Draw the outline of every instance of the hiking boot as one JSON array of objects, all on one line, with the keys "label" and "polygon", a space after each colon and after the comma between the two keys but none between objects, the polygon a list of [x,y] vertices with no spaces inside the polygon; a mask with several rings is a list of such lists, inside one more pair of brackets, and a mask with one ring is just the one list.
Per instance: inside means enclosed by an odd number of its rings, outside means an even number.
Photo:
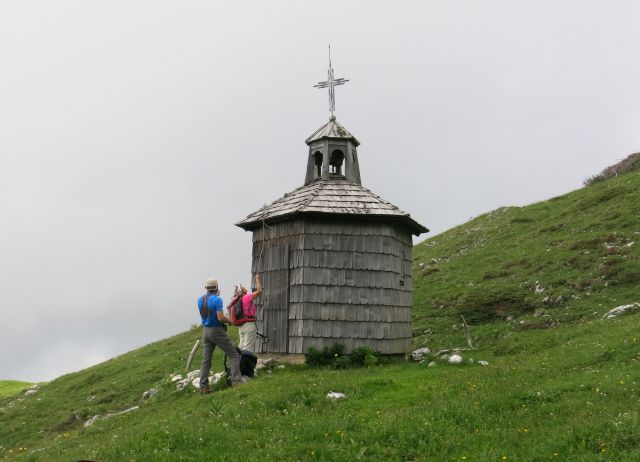
[{"label": "hiking boot", "polygon": [[199,389],[200,393],[203,394],[209,394],[211,393],[211,389],[207,386],[201,386]]}]

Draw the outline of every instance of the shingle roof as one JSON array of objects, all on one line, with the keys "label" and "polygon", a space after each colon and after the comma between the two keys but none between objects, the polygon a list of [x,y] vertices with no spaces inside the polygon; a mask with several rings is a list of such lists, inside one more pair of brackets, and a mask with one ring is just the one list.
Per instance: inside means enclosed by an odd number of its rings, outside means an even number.
[{"label": "shingle roof", "polygon": [[358,216],[395,218],[403,222],[411,228],[412,233],[418,235],[429,230],[397,207],[376,195],[369,190],[354,182],[341,178],[333,178],[329,179],[320,179],[286,194],[281,198],[261,208],[235,224],[246,230],[254,229],[262,223],[296,214],[328,214],[346,216]]},{"label": "shingle roof", "polygon": [[314,132],[305,142],[309,145],[313,142],[325,138],[334,138],[351,139],[357,147],[361,143],[343,126],[334,119],[330,119],[327,123]]}]

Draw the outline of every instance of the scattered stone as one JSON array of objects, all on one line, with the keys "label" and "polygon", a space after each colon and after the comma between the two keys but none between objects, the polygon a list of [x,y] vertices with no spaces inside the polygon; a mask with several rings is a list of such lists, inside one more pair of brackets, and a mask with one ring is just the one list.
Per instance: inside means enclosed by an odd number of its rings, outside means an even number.
[{"label": "scattered stone", "polygon": [[28,396],[32,395],[36,393],[37,393],[38,389],[36,388],[31,388],[25,392],[24,395],[25,397]]},{"label": "scattered stone", "polygon": [[155,388],[151,388],[143,393],[143,400],[148,399],[153,397],[157,394],[157,390]]},{"label": "scattered stone", "polygon": [[191,385],[196,388],[199,389],[200,385],[200,377],[197,377],[191,381]]},{"label": "scattered stone", "polygon": [[636,311],[636,310],[640,309],[640,303],[633,303],[631,304],[623,305],[612,309],[603,316],[604,319],[609,319],[614,318],[628,312]]},{"label": "scattered stone", "polygon": [[209,385],[211,386],[216,384],[226,375],[225,372],[220,372],[213,374],[209,379]]},{"label": "scattered stone", "polygon": [[176,383],[176,389],[177,391],[181,391],[185,389],[189,386],[190,381],[186,378],[181,380]]},{"label": "scattered stone", "polygon": [[199,378],[200,376],[200,372],[199,370],[195,370],[188,373],[186,379],[191,382],[192,381],[196,378]]},{"label": "scattered stone", "polygon": [[275,365],[276,361],[272,358],[267,358],[265,359],[259,358],[255,369],[257,370]]},{"label": "scattered stone", "polygon": [[540,317],[544,315],[545,314],[545,310],[542,308],[536,308],[534,312],[534,317]]},{"label": "scattered stone", "polygon": [[490,364],[487,361],[481,360],[477,362],[479,363],[478,364],[483,366],[487,366]]},{"label": "scattered stone", "polygon": [[172,374],[171,378],[170,376],[172,382],[176,382],[181,380],[183,379],[182,375],[178,374]]},{"label": "scattered stone", "polygon": [[437,366],[437,363],[433,361],[431,361],[428,365],[427,367],[433,367]]},{"label": "scattered stone", "polygon": [[545,291],[545,287],[540,284],[539,281],[536,281],[536,284],[534,288],[534,292],[535,294],[539,294]]},{"label": "scattered stone", "polygon": [[423,347],[412,352],[411,354],[411,358],[412,360],[417,362],[423,360],[425,356],[431,353],[431,351],[429,348]]},{"label": "scattered stone", "polygon": [[88,427],[90,426],[97,421],[100,417],[99,415],[95,415],[89,419],[84,423],[84,427]]},{"label": "scattered stone", "polygon": [[279,365],[278,364],[277,369],[285,369],[286,366],[283,364]]},{"label": "scattered stone", "polygon": [[132,407],[119,412],[111,414],[108,414],[107,417],[111,417],[121,415],[135,410],[139,409],[140,406],[134,406]]},{"label": "scattered stone", "polygon": [[463,359],[460,355],[456,354],[452,354],[448,359],[448,362],[451,364],[458,364],[462,363]]},{"label": "scattered stone", "polygon": [[421,262],[420,264],[419,262],[419,267],[422,268],[425,266],[425,263]]},{"label": "scattered stone", "polygon": [[558,298],[554,298],[550,296],[546,296],[542,301],[542,304],[550,306],[556,306],[561,304],[564,302],[564,298],[561,296],[556,297]]},{"label": "scattered stone", "polygon": [[335,392],[331,391],[327,394],[327,398],[335,400],[342,399],[346,398],[346,394],[339,392]]}]

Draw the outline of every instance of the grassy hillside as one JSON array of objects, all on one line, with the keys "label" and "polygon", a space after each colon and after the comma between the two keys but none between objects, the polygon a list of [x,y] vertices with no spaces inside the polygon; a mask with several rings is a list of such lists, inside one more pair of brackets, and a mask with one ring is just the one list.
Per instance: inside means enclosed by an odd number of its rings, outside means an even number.
[{"label": "grassy hillside", "polygon": [[515,318],[510,324],[515,328],[524,320],[522,329],[531,328],[534,309],[543,310],[552,317],[539,319],[538,324],[549,321],[561,324],[599,319],[604,311],[622,304],[640,301],[640,172],[636,170],[608,181],[598,183],[571,193],[529,206],[500,208],[420,244],[414,250],[415,274],[414,309],[414,331],[416,344],[431,343],[430,336],[423,332],[428,329],[437,330],[441,335],[434,338],[434,343],[459,344],[460,333],[451,327],[451,316],[458,322],[463,314],[469,323],[482,325],[483,329],[475,329],[479,344],[498,346],[494,342],[504,328],[506,319]]},{"label": "grassy hillside", "polygon": [[[461,352],[465,363],[456,366],[432,357],[423,363],[395,362],[372,368],[332,371],[289,366],[266,373],[239,389],[220,389],[206,397],[193,390],[177,391],[168,374],[182,371],[198,329],[156,343],[85,370],[56,379],[29,396],[18,394],[0,400],[0,458],[4,460],[74,460],[88,457],[102,461],[244,460],[569,461],[640,461],[638,400],[640,396],[640,313],[604,320],[601,315],[615,306],[640,300],[640,177],[637,171],[528,207],[498,209],[415,247],[415,344],[436,350],[467,346],[460,316],[468,322],[475,350]],[[82,422],[94,415],[113,414],[139,404],[138,410],[98,420],[86,429]],[[328,391],[346,392],[347,399],[335,402],[326,399]],[[142,401],[142,393],[152,387],[159,389],[155,397]],[[221,370],[219,351],[214,369]],[[477,360],[488,360],[489,366],[478,365]]]},{"label": "grassy hillside", "polygon": [[32,384],[28,382],[17,381],[11,380],[0,380],[0,399],[10,396],[14,395],[29,388]]}]

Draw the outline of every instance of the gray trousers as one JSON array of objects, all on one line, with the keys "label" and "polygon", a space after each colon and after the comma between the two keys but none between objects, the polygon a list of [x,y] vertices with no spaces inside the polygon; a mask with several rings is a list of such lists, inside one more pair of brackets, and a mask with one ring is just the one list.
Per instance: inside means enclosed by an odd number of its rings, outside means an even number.
[{"label": "gray trousers", "polygon": [[222,327],[203,327],[203,342],[204,346],[202,363],[200,373],[200,387],[208,386],[208,378],[211,367],[212,356],[216,345],[220,347],[227,356],[232,385],[239,383],[241,379],[241,374],[239,366],[240,358],[235,346],[229,338],[226,329]]}]

